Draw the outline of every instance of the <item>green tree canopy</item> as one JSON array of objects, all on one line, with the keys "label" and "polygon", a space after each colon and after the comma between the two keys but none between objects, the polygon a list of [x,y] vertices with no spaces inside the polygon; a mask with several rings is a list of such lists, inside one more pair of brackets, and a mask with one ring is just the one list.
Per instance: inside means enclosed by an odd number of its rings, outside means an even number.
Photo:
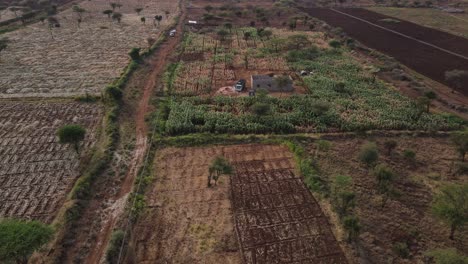
[{"label": "green tree canopy", "polygon": [[460,155],[461,160],[464,161],[465,159],[466,152],[468,151],[468,129],[466,129],[463,131],[455,132],[452,136],[452,141],[454,144],[457,150]]},{"label": "green tree canopy", "polygon": [[221,175],[227,175],[232,174],[233,170],[232,166],[229,163],[224,157],[220,156],[217,156],[213,161],[209,168],[208,186],[209,188],[211,186],[211,182],[212,178],[215,182],[216,185],[218,180]]},{"label": "green tree canopy", "polygon": [[63,125],[57,132],[57,134],[59,138],[59,142],[63,144],[73,144],[75,148],[75,149],[78,153],[79,146],[79,142],[83,140],[84,140],[86,134],[86,130],[82,127],[78,125]]},{"label": "green tree canopy", "polygon": [[454,239],[454,234],[457,229],[462,228],[468,223],[468,182],[462,185],[452,184],[441,187],[440,191],[434,198],[431,209],[433,214],[451,227],[450,235],[450,239]]},{"label": "green tree canopy", "polygon": [[18,263],[27,263],[27,260],[34,251],[38,249],[46,243],[52,238],[54,232],[52,228],[37,221],[26,221],[10,219],[0,220],[0,260],[15,261]]}]

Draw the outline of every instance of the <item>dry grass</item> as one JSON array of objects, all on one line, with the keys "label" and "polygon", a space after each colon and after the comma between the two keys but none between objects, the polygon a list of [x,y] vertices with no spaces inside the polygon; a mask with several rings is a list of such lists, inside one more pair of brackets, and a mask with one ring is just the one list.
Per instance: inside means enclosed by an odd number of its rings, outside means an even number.
[{"label": "dry grass", "polygon": [[[11,39],[7,49],[2,52],[0,63],[0,97],[45,96],[67,96],[88,93],[100,93],[105,86],[118,76],[129,61],[127,54],[132,47],[149,47],[145,40],[149,37],[156,38],[160,32],[175,16],[178,5],[177,1],[151,1],[147,0],[135,1],[120,1],[123,5],[120,10],[116,7],[116,12],[123,14],[121,23],[114,22],[101,12],[111,8],[106,0],[83,1],[80,6],[88,11],[83,14],[82,24],[78,27],[78,16],[69,9],[57,15],[61,27],[49,30],[47,23],[37,23],[3,36]],[[164,17],[160,27],[153,25],[153,18],[156,14]],[[139,17],[134,9],[140,6],[144,8]],[[146,16],[146,25],[139,20],[141,16]],[[165,13],[166,9],[171,14],[166,18]]]}]

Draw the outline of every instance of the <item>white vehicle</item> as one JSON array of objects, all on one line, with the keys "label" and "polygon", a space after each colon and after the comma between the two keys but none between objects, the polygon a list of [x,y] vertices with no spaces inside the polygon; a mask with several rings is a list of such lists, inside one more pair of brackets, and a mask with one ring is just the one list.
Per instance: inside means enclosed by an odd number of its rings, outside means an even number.
[{"label": "white vehicle", "polygon": [[177,31],[175,30],[177,29],[174,29],[170,31],[169,36],[174,37]]}]

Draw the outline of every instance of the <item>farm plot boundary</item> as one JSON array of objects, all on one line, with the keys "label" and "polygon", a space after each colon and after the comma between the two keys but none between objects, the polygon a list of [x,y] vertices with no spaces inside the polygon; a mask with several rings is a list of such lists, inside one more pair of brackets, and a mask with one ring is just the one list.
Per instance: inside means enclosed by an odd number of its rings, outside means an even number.
[{"label": "farm plot boundary", "polygon": [[[294,161],[291,154],[286,147],[269,145],[259,146],[254,145],[247,148],[258,148],[256,152],[234,153],[229,153],[227,157],[235,169],[235,174],[231,176],[231,198],[237,233],[245,263],[348,263],[333,234],[327,220],[318,204],[305,185],[301,177],[294,173]],[[246,155],[255,157],[248,161],[238,157]]]}]

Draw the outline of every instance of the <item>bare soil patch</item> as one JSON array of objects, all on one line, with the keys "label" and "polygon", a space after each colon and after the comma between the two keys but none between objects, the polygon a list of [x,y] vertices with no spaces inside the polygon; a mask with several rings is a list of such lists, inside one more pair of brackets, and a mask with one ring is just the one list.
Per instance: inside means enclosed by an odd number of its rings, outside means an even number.
[{"label": "bare soil patch", "polygon": [[[170,148],[160,151],[155,162],[156,180],[146,198],[147,206],[144,216],[140,218],[134,231],[133,241],[137,263],[163,263],[167,261],[182,263],[284,263],[347,263],[341,250],[319,206],[303,183],[301,178],[295,174],[295,165],[292,153],[285,147],[273,145],[238,145],[219,147],[187,148],[180,149]],[[219,155],[223,156],[233,165],[235,172],[231,177],[223,175],[217,186],[207,188],[208,169],[214,157]]]}]

